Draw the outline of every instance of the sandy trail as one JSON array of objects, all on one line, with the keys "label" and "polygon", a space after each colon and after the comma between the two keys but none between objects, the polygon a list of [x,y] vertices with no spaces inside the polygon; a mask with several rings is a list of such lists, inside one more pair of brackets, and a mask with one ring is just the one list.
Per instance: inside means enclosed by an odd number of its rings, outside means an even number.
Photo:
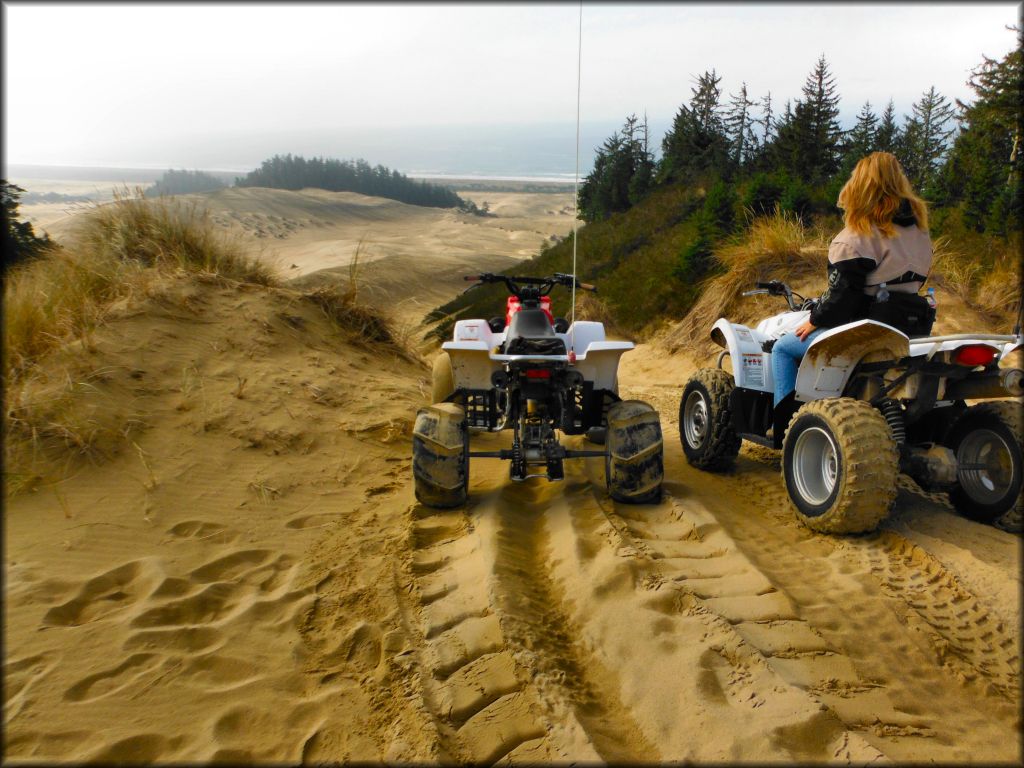
[{"label": "sandy trail", "polygon": [[[469,504],[446,513],[429,510],[413,501],[408,437],[415,409],[427,401],[429,372],[423,362],[359,345],[342,335],[294,291],[187,280],[125,311],[97,333],[93,352],[68,350],[56,360],[92,383],[83,400],[99,414],[119,411],[146,422],[133,447],[106,463],[79,465],[68,481],[8,500],[5,518],[5,755],[17,760],[333,762],[337,761],[552,762],[1020,762],[1020,535],[960,518],[945,501],[904,480],[893,516],[867,537],[829,537],[802,528],[789,510],[774,451],[744,449],[733,472],[718,475],[689,468],[680,448],[676,418],[681,387],[694,363],[649,343],[623,357],[622,395],[648,400],[660,410],[665,437],[666,494],[659,504],[628,506],[608,499],[600,460],[568,461],[564,482],[510,482],[504,461],[473,460]],[[413,264],[396,253],[374,260],[376,288],[401,301]],[[477,449],[505,446],[509,435],[474,435]]]}]

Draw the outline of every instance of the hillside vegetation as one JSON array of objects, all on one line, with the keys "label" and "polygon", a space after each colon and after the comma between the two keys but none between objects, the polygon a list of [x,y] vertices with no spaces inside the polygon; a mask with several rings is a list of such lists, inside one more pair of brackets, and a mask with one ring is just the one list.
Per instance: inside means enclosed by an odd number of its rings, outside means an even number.
[{"label": "hillside vegetation", "polygon": [[393,199],[412,205],[447,208],[458,208],[473,212],[477,208],[447,187],[411,179],[399,172],[380,165],[372,166],[364,160],[348,161],[319,157],[309,159],[289,154],[283,156],[277,155],[263,162],[260,167],[235,180],[235,185],[241,187],[266,187],[290,190],[298,190],[309,187],[333,191],[343,191]]},{"label": "hillside vegetation", "polygon": [[[986,58],[969,80],[977,100],[952,106],[932,85],[899,124],[891,99],[880,116],[865,102],[851,130],[839,127],[839,91],[824,55],[816,62],[804,85],[801,98],[779,109],[769,94],[753,100],[744,86],[725,103],[719,85],[721,78],[713,69],[697,77],[689,102],[681,106],[655,160],[645,122],[632,115],[598,150],[593,169],[581,186],[577,205],[585,225],[577,233],[578,275],[600,287],[596,303],[589,295],[579,309],[639,337],[685,317],[678,340],[707,327],[758,279],[808,280],[812,296],[823,290],[828,241],[844,226],[835,199],[857,161],[874,150],[894,153],[930,207],[930,232],[937,251],[929,283],[951,292],[978,310],[999,330],[1009,331],[1021,314],[1019,255],[1024,206],[1021,190],[1020,105],[1023,55],[1019,47],[999,61]],[[435,338],[445,338],[455,317],[489,317],[501,311],[501,289],[474,291],[430,313]],[[514,268],[515,275],[572,271],[572,237]]]}]

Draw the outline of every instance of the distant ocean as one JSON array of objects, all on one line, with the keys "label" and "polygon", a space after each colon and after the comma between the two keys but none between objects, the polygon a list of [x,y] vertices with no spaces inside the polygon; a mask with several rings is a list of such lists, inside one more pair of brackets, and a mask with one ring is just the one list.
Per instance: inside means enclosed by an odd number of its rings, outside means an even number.
[{"label": "distant ocean", "polygon": [[[158,146],[124,144],[113,153],[97,153],[88,158],[37,159],[35,163],[8,163],[3,170],[7,178],[77,179],[143,182],[157,179],[166,168],[210,170],[227,179],[243,175],[274,155],[291,153],[308,157],[323,156],[347,160],[360,159],[418,178],[573,183],[576,167],[576,127],[574,123],[547,123],[543,124],[423,126],[383,128],[377,130],[349,129],[194,137],[184,136]],[[592,170],[596,149],[622,124],[614,122],[584,122],[580,129],[579,170],[581,179]],[[668,124],[651,121],[650,148],[657,153]]]}]

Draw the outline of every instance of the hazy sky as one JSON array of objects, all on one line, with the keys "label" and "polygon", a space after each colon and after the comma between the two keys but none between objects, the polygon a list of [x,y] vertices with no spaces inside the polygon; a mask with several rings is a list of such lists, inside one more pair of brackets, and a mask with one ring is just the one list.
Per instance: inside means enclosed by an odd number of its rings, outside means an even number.
[{"label": "hazy sky", "polygon": [[[262,150],[347,153],[322,137],[392,137],[393,142],[410,142],[414,126],[570,124],[575,120],[578,4],[436,5],[55,4],[4,2],[4,137],[7,163],[147,165],[221,167],[260,162]],[[999,59],[1014,47],[1014,35],[1004,27],[1017,22],[1020,4],[666,4],[601,4],[583,5],[582,118],[590,123],[615,124],[630,112],[647,112],[654,122],[667,123],[689,95],[694,74],[713,67],[722,75],[725,95],[736,92],[742,79],[755,99],[770,90],[777,104],[796,96],[819,55],[825,53],[837,81],[845,116],[853,115],[866,99],[881,108],[891,96],[902,113],[931,85],[950,98],[971,96],[965,80],[985,54]]]}]

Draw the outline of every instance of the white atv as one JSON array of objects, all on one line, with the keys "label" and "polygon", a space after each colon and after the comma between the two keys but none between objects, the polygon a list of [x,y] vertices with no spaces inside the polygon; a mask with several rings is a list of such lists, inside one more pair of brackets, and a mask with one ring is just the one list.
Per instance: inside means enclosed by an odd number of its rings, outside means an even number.
[{"label": "white atv", "polygon": [[[929,490],[947,491],[955,508],[966,517],[986,522],[995,520],[1018,504],[1022,486],[1021,403],[1003,399],[968,406],[964,400],[1020,397],[1024,392],[1024,372],[1011,364],[1010,354],[1024,345],[1019,325],[1013,335],[965,334],[911,338],[890,326],[871,320],[861,320],[824,331],[813,340],[799,366],[795,392],[774,407],[770,348],[778,338],[797,329],[807,318],[814,301],[796,297],[785,283],[771,280],[742,295],[767,294],[785,296],[791,310],[764,320],[752,328],[719,318],[710,337],[725,350],[719,355],[717,368],[700,369],[685,385],[679,415],[681,445],[691,465],[717,471],[730,467],[744,440],[782,450],[782,474],[798,518],[813,530],[836,533],[871,531],[887,516],[896,494],[897,475],[903,471]],[[725,356],[731,357],[732,374],[722,368]]]},{"label": "white atv", "polygon": [[[470,289],[489,283],[504,283],[509,291],[505,317],[456,321],[452,340],[445,342],[434,367],[433,404],[418,411],[413,434],[413,469],[416,498],[426,506],[442,508],[458,506],[467,500],[470,457],[509,459],[511,480],[520,481],[533,477],[562,480],[564,458],[604,457],[608,492],[616,500],[635,504],[659,499],[663,474],[663,444],[659,414],[645,402],[620,400],[617,393],[617,369],[620,356],[635,346],[630,342],[606,340],[602,323],[577,320],[572,326],[564,319],[551,316],[549,292],[556,286],[596,290],[569,275],[559,273],[543,278],[486,274],[464,278],[476,282]],[[470,430],[479,431],[512,430],[512,448],[494,451],[470,451]],[[586,434],[592,442],[605,444],[603,450],[570,450],[561,445],[556,432],[568,435]]]}]

